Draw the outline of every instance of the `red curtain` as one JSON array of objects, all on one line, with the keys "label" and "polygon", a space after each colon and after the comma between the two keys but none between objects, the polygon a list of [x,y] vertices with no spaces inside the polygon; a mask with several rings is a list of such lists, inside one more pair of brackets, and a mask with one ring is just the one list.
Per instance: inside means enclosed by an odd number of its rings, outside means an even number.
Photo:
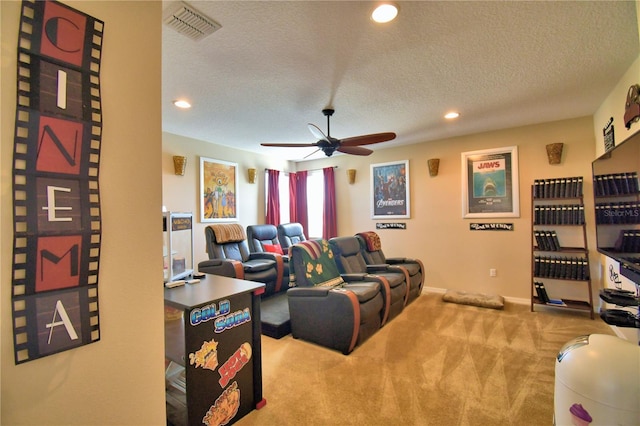
[{"label": "red curtain", "polygon": [[329,239],[337,236],[337,224],[336,207],[335,188],[334,167],[323,168],[324,180],[324,192],[323,215],[323,239],[329,240]]},{"label": "red curtain", "polygon": [[280,222],[280,211],[279,188],[279,171],[275,170],[267,169],[268,181],[268,191],[267,210],[265,223],[275,225],[277,226]]},{"label": "red curtain", "polygon": [[289,212],[290,222],[294,222],[297,215],[296,202],[296,173],[289,173]]},{"label": "red curtain", "polygon": [[289,176],[290,208],[290,221],[300,223],[302,226],[305,233],[308,232],[308,222],[307,199],[307,170],[295,173],[290,173]]}]

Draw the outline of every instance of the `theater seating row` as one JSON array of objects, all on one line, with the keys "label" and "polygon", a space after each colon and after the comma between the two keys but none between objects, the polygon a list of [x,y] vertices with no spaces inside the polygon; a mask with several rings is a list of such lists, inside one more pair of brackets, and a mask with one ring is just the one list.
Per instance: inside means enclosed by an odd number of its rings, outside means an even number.
[{"label": "theater seating row", "polygon": [[292,333],[294,338],[300,338],[347,354],[395,317],[421,293],[424,281],[424,267],[420,260],[405,258],[385,258],[379,237],[375,232],[360,233],[354,236],[338,237],[328,240],[307,240],[299,223],[278,225],[256,225],[247,227],[246,235],[239,224],[217,224],[206,227],[207,249],[210,259],[199,264],[200,272],[208,273],[264,282],[267,287],[261,305],[262,334],[276,338]]},{"label": "theater seating row", "polygon": [[216,224],[205,227],[206,249],[209,259],[198,263],[199,272],[265,283],[265,289],[261,303],[261,317],[262,333],[272,338],[280,338],[291,333],[291,329],[286,292],[289,287],[289,256],[283,254],[291,244],[306,240],[301,225],[297,223],[275,225],[258,225],[248,226],[246,231],[238,224]]},{"label": "theater seating row", "polygon": [[[378,235],[373,232],[369,232],[346,237],[336,237],[329,240],[311,240],[293,245],[289,250],[291,278],[291,287],[287,293],[293,337],[309,341],[348,354],[388,322],[399,315],[407,305],[420,295],[423,286],[424,268],[420,260],[408,259],[385,259],[382,251]],[[374,251],[378,259],[375,263],[370,263],[374,258]]]}]

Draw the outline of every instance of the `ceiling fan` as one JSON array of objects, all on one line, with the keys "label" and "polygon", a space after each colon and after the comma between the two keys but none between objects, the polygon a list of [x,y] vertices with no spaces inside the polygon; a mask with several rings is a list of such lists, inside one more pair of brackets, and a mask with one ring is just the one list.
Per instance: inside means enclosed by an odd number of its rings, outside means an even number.
[{"label": "ceiling fan", "polygon": [[285,144],[279,143],[261,143],[262,146],[271,147],[317,147],[317,150],[307,156],[307,157],[321,149],[328,158],[336,151],[348,154],[365,156],[369,155],[374,151],[360,146],[384,142],[392,140],[396,137],[395,133],[391,132],[371,134],[352,137],[341,139],[337,139],[330,136],[330,117],[334,114],[334,109],[327,108],[321,111],[327,118],[327,135],[324,134],[320,128],[313,124],[309,123],[308,127],[310,131],[319,141],[312,143]]}]

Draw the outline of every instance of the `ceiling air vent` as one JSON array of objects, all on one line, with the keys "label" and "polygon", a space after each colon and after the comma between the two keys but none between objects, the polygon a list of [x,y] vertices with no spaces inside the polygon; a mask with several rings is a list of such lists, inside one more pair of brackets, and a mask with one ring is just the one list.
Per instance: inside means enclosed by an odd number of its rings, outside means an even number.
[{"label": "ceiling air vent", "polygon": [[167,7],[164,13],[164,22],[167,26],[188,37],[197,41],[211,34],[222,27],[221,25],[184,2],[177,2]]}]

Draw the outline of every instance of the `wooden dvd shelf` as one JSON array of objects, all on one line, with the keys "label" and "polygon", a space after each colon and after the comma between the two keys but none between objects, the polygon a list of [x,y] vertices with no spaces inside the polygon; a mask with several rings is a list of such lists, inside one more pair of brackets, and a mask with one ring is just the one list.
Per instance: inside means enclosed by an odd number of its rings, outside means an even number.
[{"label": "wooden dvd shelf", "polygon": [[[569,177],[568,178],[536,179],[531,191],[532,202],[531,249],[532,256],[531,279],[531,312],[538,305],[585,311],[589,312],[592,319],[594,318],[586,229],[582,189],[583,177]],[[545,281],[557,289],[567,285],[583,285],[585,295],[583,300],[576,300],[565,298],[555,298],[548,293]],[[571,244],[563,245],[565,240],[571,240]],[[572,295],[576,290],[572,289]]]}]

